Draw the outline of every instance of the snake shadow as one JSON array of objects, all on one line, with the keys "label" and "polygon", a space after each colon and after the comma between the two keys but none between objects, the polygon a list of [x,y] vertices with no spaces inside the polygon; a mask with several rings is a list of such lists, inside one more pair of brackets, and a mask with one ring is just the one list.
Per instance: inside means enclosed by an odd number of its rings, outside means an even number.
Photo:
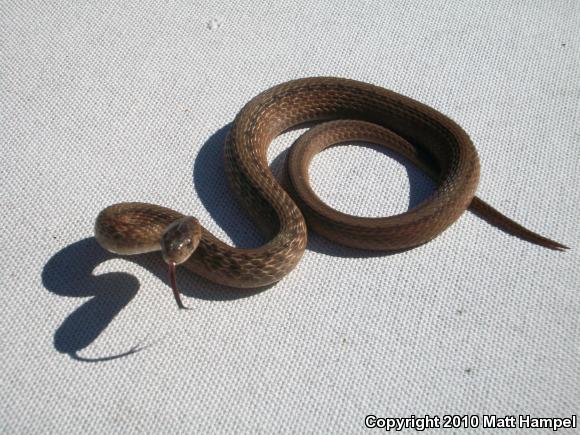
[{"label": "snake shadow", "polygon": [[[114,319],[135,297],[140,287],[139,280],[131,274],[120,272],[112,272],[95,275],[94,270],[102,263],[114,258],[122,258],[126,261],[130,261],[152,272],[159,280],[159,286],[164,292],[163,297],[171,298],[171,291],[167,284],[167,268],[158,253],[120,257],[103,250],[92,236],[68,245],[53,255],[44,266],[42,273],[42,282],[47,290],[59,296],[89,299],[83,303],[67,317],[54,333],[54,346],[57,351],[79,361],[92,362],[102,362],[127,356],[145,348],[140,345],[121,353],[99,358],[86,358],[79,356],[79,352],[92,344]],[[232,124],[227,124],[210,136],[199,151],[193,166],[193,184],[198,196],[214,220],[236,245],[247,247],[258,246],[265,241],[228,187],[224,176],[223,155],[223,143]],[[181,290],[184,296],[214,301],[226,301],[253,296],[275,285],[249,290],[234,289],[209,282],[190,273],[182,273],[179,277]],[[431,181],[410,163],[396,154],[377,147],[376,149],[399,161],[406,168],[410,181],[409,208],[413,207],[427,197],[433,187]],[[310,232],[307,249],[327,255],[345,257],[360,257],[383,256],[389,254],[358,250],[335,244],[315,234]],[[278,155],[270,166],[278,179],[283,179],[284,163],[289,150],[285,150]]]},{"label": "snake shadow", "polygon": [[[193,167],[193,182],[196,193],[206,209],[217,224],[227,235],[235,245],[243,247],[257,247],[265,241],[228,186],[224,173],[223,145],[231,126],[230,122],[219,129],[205,142],[195,159]],[[428,176],[403,157],[382,147],[366,144],[359,144],[378,151],[400,163],[406,170],[410,186],[408,201],[408,210],[412,209],[426,199],[434,191],[435,186]],[[312,251],[331,256],[358,258],[393,255],[399,252],[380,252],[355,249],[336,244],[311,231],[308,236],[307,249]],[[277,155],[270,165],[272,171],[278,180],[284,185],[285,173],[284,167],[289,148]],[[313,125],[307,124],[291,128],[290,131]]]},{"label": "snake shadow", "polygon": [[[167,281],[167,267],[159,255],[151,254],[121,257],[109,253],[99,246],[94,237],[89,237],[69,245],[59,251],[48,260],[42,271],[42,282],[47,290],[59,296],[88,299],[67,317],[54,333],[53,343],[56,350],[76,360],[88,362],[102,362],[124,357],[144,349],[146,346],[135,346],[127,351],[115,355],[98,358],[86,358],[79,356],[79,352],[94,342],[120,312],[134,299],[140,287],[139,280],[133,275],[122,272],[112,272],[94,275],[94,270],[102,263],[117,257],[135,263],[153,273],[159,280],[159,285],[146,291],[160,290],[164,293],[158,297],[166,297],[168,301],[174,302]],[[181,293],[188,297],[214,301],[225,301],[248,297],[263,291],[267,288],[244,290],[232,289],[209,282],[190,273],[179,274]]]}]

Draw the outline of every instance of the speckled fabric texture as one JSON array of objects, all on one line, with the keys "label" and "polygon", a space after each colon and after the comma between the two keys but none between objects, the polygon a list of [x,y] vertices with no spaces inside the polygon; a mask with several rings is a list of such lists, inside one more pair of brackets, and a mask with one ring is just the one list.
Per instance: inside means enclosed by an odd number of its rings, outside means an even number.
[{"label": "speckled fabric texture", "polygon": [[[27,2],[0,0],[0,214],[0,304],[0,433],[365,433],[365,416],[396,417],[455,414],[566,417],[580,410],[580,259],[577,246],[580,209],[578,63],[580,8],[577,1],[370,1],[200,2],[178,1]],[[104,252],[93,239],[93,221],[103,207],[121,201],[151,202],[193,215],[220,238],[240,246],[259,246],[261,237],[229,191],[223,173],[222,144],[233,117],[248,100],[269,86],[295,78],[322,75],[347,77],[387,87],[432,106],[454,119],[469,133],[480,154],[482,171],[478,195],[513,219],[573,248],[565,253],[549,251],[511,237],[468,213],[436,240],[403,254],[378,255],[342,248],[312,234],[299,267],[279,283],[261,292],[229,290],[178,270],[178,277],[188,311],[177,311],[160,254],[123,259]],[[399,213],[420,202],[433,189],[426,177],[402,160],[375,147],[355,145],[327,150],[315,158],[310,173],[315,191],[333,207],[353,215],[378,216]],[[288,147],[302,130],[293,130],[276,140],[268,155],[277,174]],[[509,433],[554,433],[548,429],[515,429]],[[481,425],[464,433],[499,433]]]}]

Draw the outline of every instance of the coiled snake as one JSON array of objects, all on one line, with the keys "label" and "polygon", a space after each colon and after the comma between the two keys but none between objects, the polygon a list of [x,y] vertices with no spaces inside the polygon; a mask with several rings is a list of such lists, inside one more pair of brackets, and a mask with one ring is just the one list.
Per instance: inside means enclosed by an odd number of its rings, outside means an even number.
[{"label": "coiled snake", "polygon": [[[551,249],[562,250],[567,247],[530,231],[504,216],[475,196],[480,170],[476,149],[463,129],[443,114],[419,102],[380,87],[347,79],[315,77],[283,83],[263,92],[246,104],[236,117],[225,142],[224,151],[226,176],[233,191],[268,238],[266,244],[254,249],[234,248],[216,238],[193,218],[162,206],[140,203],[119,203],[104,209],[96,219],[95,238],[105,249],[117,254],[137,254],[160,250],[169,267],[172,286],[178,305],[183,308],[175,281],[175,266],[180,264],[209,280],[232,287],[253,289],[279,281],[297,265],[305,250],[307,238],[306,218],[310,227],[329,239],[348,246],[371,250],[394,251],[411,248],[431,240],[452,224],[468,207],[495,225],[526,240]],[[328,147],[346,141],[364,141],[379,144],[400,153],[428,173],[438,183],[435,192],[419,205],[402,214],[380,218],[365,218],[348,215],[330,208],[315,195],[308,183],[308,167],[315,154]],[[267,162],[267,148],[274,138],[291,127],[313,121],[325,121],[307,132],[293,145],[287,161],[288,193],[272,175]]]}]

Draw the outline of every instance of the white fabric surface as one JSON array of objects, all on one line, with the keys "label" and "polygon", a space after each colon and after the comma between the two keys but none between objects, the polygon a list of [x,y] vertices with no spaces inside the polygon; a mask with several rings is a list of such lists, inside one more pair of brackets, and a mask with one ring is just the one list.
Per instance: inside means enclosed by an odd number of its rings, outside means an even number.
[{"label": "white fabric surface", "polygon": [[[580,409],[580,282],[577,238],[580,203],[578,100],[580,7],[578,1],[364,1],[205,2],[177,1],[29,2],[2,0],[0,4],[0,118],[2,231],[0,235],[1,272],[0,433],[241,432],[363,433],[366,414],[389,417],[454,414],[531,414],[538,417],[568,416]],[[566,254],[549,251],[511,237],[468,212],[440,237],[425,246],[397,255],[367,256],[312,236],[302,263],[280,283],[263,292],[242,294],[212,285],[182,271],[178,278],[191,311],[177,312],[159,255],[133,259],[114,258],[101,250],[92,238],[94,218],[103,207],[119,201],[147,201],[189,212],[219,236],[248,247],[260,240],[225,184],[220,147],[228,124],[245,102],[267,87],[289,79],[317,75],[334,75],[362,80],[393,89],[444,111],[467,130],[479,150],[482,164],[480,196],[517,221],[572,247]],[[425,197],[431,187],[422,174],[369,147],[341,147],[318,156],[311,170],[315,190],[334,207],[355,214],[373,216],[398,213]],[[278,167],[277,157],[299,132],[295,131],[279,139],[269,155]],[[99,362],[137,346],[145,349],[122,358]],[[500,433],[480,428],[468,433]],[[509,433],[552,433],[541,430]]]}]

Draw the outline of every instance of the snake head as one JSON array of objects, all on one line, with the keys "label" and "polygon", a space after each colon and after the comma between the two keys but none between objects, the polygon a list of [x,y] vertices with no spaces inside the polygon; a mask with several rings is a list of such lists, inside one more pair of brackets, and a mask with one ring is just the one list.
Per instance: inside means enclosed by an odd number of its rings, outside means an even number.
[{"label": "snake head", "polygon": [[201,227],[197,219],[187,216],[172,222],[166,228],[161,237],[161,250],[164,261],[169,264],[180,265],[187,261],[194,252],[199,244],[201,237]]},{"label": "snake head", "polygon": [[188,260],[195,251],[200,242],[202,233],[201,226],[195,218],[187,216],[174,221],[168,225],[162,234],[160,243],[163,260],[169,265],[169,275],[174,296],[179,308],[185,308],[181,301],[179,292],[176,282],[176,266],[182,264]]}]

